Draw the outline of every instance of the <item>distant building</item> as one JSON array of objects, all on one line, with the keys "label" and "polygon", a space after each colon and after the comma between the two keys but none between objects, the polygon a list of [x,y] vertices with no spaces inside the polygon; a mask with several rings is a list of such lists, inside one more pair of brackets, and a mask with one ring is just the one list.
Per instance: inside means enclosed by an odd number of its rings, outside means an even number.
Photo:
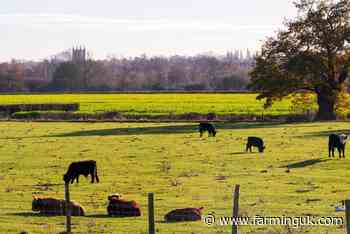
[{"label": "distant building", "polygon": [[82,48],[80,47],[74,48],[73,46],[72,53],[72,62],[77,63],[81,63],[86,61],[87,57],[87,53],[86,48]]}]

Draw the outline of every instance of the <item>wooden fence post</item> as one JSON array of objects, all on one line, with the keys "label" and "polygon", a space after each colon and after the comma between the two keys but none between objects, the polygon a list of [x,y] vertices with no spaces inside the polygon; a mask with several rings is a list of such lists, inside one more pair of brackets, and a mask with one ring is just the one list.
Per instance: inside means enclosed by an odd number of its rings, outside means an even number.
[{"label": "wooden fence post", "polygon": [[65,197],[66,205],[65,203],[66,207],[66,233],[71,233],[71,211],[70,200],[69,187],[69,183],[65,183]]},{"label": "wooden fence post", "polygon": [[[239,211],[239,197],[240,185],[235,185],[235,187],[233,197],[233,220],[234,221],[238,219]],[[232,234],[238,234],[238,223],[237,225],[233,222],[232,224]]]},{"label": "wooden fence post", "polygon": [[155,234],[155,228],[154,211],[154,195],[153,193],[149,193],[148,196],[148,216],[149,230],[148,234]]},{"label": "wooden fence post", "polygon": [[345,200],[346,217],[346,224],[347,234],[350,234],[350,200]]}]

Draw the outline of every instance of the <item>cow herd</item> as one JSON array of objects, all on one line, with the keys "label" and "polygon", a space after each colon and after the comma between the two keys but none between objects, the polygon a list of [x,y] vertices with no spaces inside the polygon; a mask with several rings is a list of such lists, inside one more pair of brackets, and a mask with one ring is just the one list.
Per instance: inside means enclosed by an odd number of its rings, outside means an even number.
[{"label": "cow herd", "polygon": [[[114,194],[109,196],[108,195],[107,215],[113,217],[136,217],[141,216],[141,209],[140,204],[135,201],[122,199],[120,194]],[[65,200],[52,198],[39,198],[34,196],[32,203],[32,210],[46,216],[57,216],[66,215],[66,204]],[[191,221],[196,221],[201,220],[203,207],[199,208],[189,208],[175,209],[165,214],[164,218],[166,222]],[[74,201],[70,201],[69,205],[71,213],[71,216],[85,216],[86,212],[85,208],[80,204]]]},{"label": "cow herd", "polygon": [[[335,148],[337,149],[339,154],[339,158],[345,158],[345,147],[348,136],[344,134],[337,134],[333,133],[329,135],[328,147],[329,157],[334,157],[334,152]],[[257,147],[259,152],[263,152],[266,147],[262,138],[257,137],[253,136],[249,136],[247,139],[246,150],[247,153],[248,151],[252,152],[252,146]],[[211,136],[215,137],[217,132],[215,127],[213,124],[209,123],[200,123],[199,126],[200,137],[202,137],[204,132],[207,131],[209,137]]]},{"label": "cow herd", "polygon": [[[134,217],[141,216],[141,211],[140,204],[135,201],[122,199],[120,194],[114,194],[109,196],[108,197],[108,201],[107,212],[109,216],[116,217]],[[73,184],[74,182],[79,183],[79,176],[83,175],[86,177],[91,176],[91,183],[99,182],[96,160],[87,160],[86,161],[72,162],[69,166],[67,172],[64,174],[63,179],[66,184]],[[32,203],[32,211],[38,212],[42,215],[66,215],[66,204],[65,200],[52,198],[39,198],[34,196]],[[201,220],[201,216],[203,208],[186,208],[182,209],[176,209],[169,212],[163,217],[167,222],[186,221],[192,221]],[[82,205],[74,201],[70,201],[69,205],[72,216],[85,216],[86,212]]]},{"label": "cow herd", "polygon": [[[74,182],[79,183],[79,176],[83,175],[86,177],[91,176],[91,183],[98,182],[100,181],[98,176],[96,160],[88,160],[86,161],[74,162],[70,164],[66,173],[64,174],[63,179],[66,184],[73,184]],[[109,216],[127,217],[132,216],[141,216],[141,209],[139,203],[122,199],[120,194],[114,194],[109,196],[108,197],[108,201],[107,212]],[[66,215],[66,205],[65,200],[61,200],[52,198],[42,198],[34,197],[32,203],[32,211],[38,211],[44,215]],[[185,208],[172,210],[165,215],[164,218],[167,222],[178,221],[190,221],[201,220],[201,216],[203,207],[199,208]],[[339,153],[339,158],[345,158],[345,148],[347,137],[345,134],[336,134],[334,133],[329,135],[328,149],[329,157],[334,157],[334,150],[337,149]],[[255,136],[249,136],[247,139],[246,148],[246,152],[252,152],[252,147],[256,147],[260,153],[264,152],[265,147],[263,139]],[[202,137],[204,132],[208,132],[208,137],[216,137],[217,131],[213,124],[205,122],[199,124],[199,129],[200,137]],[[86,212],[84,208],[79,203],[72,201],[70,204],[72,216],[84,216]]]}]

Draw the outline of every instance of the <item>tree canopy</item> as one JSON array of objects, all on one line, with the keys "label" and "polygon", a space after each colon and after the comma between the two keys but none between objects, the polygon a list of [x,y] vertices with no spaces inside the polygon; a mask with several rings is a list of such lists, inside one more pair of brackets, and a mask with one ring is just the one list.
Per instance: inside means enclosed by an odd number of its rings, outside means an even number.
[{"label": "tree canopy", "polygon": [[349,44],[350,38],[350,0],[335,1],[329,0],[301,0],[293,4],[298,10],[298,16],[294,19],[284,22],[285,29],[280,30],[275,37],[271,37],[267,39],[262,47],[261,52],[255,59],[255,67],[251,73],[252,78],[248,88],[260,92],[258,99],[266,99],[265,107],[272,105],[273,101],[286,97],[290,94],[303,91],[312,92],[317,95],[317,102],[319,107],[317,118],[327,120],[336,118],[335,111],[335,107],[338,95],[345,89],[348,78],[348,73],[350,62]]}]

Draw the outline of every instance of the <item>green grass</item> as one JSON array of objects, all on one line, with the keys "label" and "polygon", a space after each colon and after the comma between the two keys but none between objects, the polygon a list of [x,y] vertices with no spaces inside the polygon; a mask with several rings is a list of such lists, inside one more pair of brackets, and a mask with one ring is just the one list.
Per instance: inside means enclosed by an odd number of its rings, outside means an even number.
[{"label": "green grass", "polygon": [[[147,232],[147,192],[155,192],[156,227],[159,233],[229,233],[230,226],[218,226],[208,227],[201,222],[169,224],[163,222],[163,217],[166,212],[174,208],[193,206],[198,207],[203,206],[206,214],[214,212],[218,216],[223,215],[230,216],[232,208],[232,185],[241,184],[240,205],[241,215],[279,216],[283,215],[300,216],[304,215],[327,216],[343,216],[342,212],[336,214],[334,206],[349,196],[349,154],[346,160],[333,159],[328,161],[327,150],[327,133],[335,131],[344,131],[349,133],[349,122],[328,123],[294,124],[296,125],[244,123],[218,125],[219,130],[216,138],[199,138],[196,125],[176,123],[159,124],[123,123],[30,123],[0,122],[0,233],[18,233],[23,230],[32,233],[57,233],[64,230],[65,217],[42,217],[34,215],[31,210],[32,195],[49,196],[60,198],[64,197],[62,178],[70,162],[87,159],[97,160],[100,178],[100,184],[91,184],[82,177],[79,185],[71,185],[71,198],[81,203],[87,209],[87,217],[73,217],[73,230],[77,233],[108,233],[110,229],[114,233],[127,233],[138,234]],[[106,217],[107,196],[113,193],[122,193],[126,199],[135,199],[141,203],[143,214],[140,218],[112,218]],[[264,137],[267,147],[266,153],[244,153],[245,138],[251,134]],[[293,233],[344,233],[344,229],[336,226],[327,227],[315,226],[298,229],[292,229]],[[283,228],[271,226],[242,226],[239,233],[287,233]],[[287,164],[291,166],[290,173],[285,172]]]},{"label": "green grass", "polygon": [[272,108],[264,111],[263,106],[263,101],[256,101],[256,94],[60,94],[38,95],[29,95],[0,95],[0,104],[35,103],[65,103],[76,102],[80,103],[80,112],[93,113],[103,111],[119,111],[126,114],[139,115],[157,115],[182,114],[191,112],[204,113],[214,112],[220,115],[232,114],[235,115],[249,114],[260,115],[263,113],[267,115],[287,115],[291,113],[290,106],[290,100],[285,100],[280,102],[276,102]]}]

